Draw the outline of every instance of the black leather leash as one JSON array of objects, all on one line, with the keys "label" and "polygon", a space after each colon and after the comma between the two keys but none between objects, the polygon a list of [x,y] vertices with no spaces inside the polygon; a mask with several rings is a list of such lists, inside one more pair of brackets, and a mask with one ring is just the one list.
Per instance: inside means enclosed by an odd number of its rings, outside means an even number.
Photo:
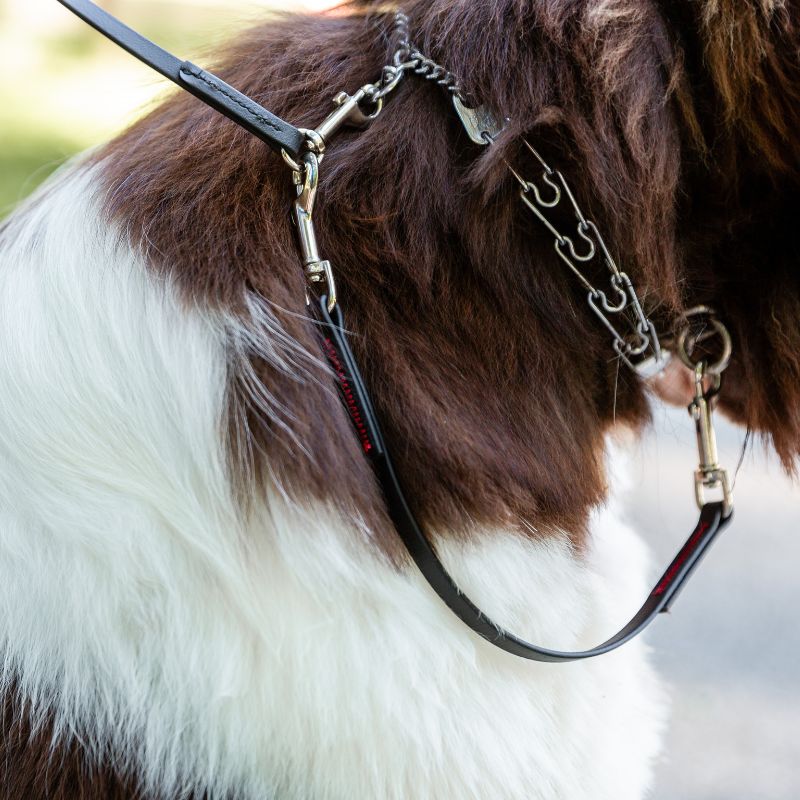
[{"label": "black leather leash", "polygon": [[[579,651],[559,651],[531,644],[506,631],[488,617],[460,590],[439,559],[433,547],[422,531],[407,501],[387,448],[368,392],[349,344],[340,306],[336,303],[330,310],[327,296],[316,299],[315,313],[323,331],[323,349],[336,378],[341,396],[364,452],[370,460],[383,491],[391,519],[416,565],[432,588],[459,619],[488,642],[516,656],[539,662],[566,662],[594,657],[615,649],[640,633],[660,613],[666,612],[715,538],[732,520],[732,512],[721,502],[703,503],[696,527],[632,619],[612,637],[593,648]],[[126,26],[88,0],[58,0],[64,5],[118,45],[256,136],[278,152],[283,150],[296,159],[307,139],[307,134],[282,120],[216,77],[188,62],[181,61]]]},{"label": "black leather leash", "polygon": [[182,61],[124,24],[113,16],[88,0],[58,0],[67,8],[123,49],[233,121],[264,142],[278,154],[283,150],[295,158],[299,153],[306,139],[300,130],[270,112],[214,75],[187,61]]},{"label": "black leather leash", "polygon": [[439,559],[434,549],[420,528],[406,499],[385,443],[371,400],[349,344],[339,304],[329,313],[326,296],[318,301],[317,314],[323,325],[325,353],[336,375],[340,392],[364,451],[371,461],[384,493],[390,517],[415,563],[432,588],[460,620],[489,642],[514,655],[539,662],[566,662],[594,657],[615,649],[639,634],[661,613],[669,611],[672,603],[716,537],[731,521],[732,513],[725,514],[722,501],[703,504],[697,526],[656,584],[639,610],[627,624],[603,643],[583,651],[562,651],[545,648],[520,639],[492,621],[460,590]]}]

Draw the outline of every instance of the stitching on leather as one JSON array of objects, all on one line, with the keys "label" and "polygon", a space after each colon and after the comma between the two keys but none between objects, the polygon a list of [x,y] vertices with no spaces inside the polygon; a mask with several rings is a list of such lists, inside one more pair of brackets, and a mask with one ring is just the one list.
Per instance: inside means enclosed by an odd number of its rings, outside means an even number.
[{"label": "stitching on leather", "polygon": [[199,79],[205,83],[211,88],[226,97],[240,107],[252,117],[260,121],[272,129],[279,133],[284,133],[275,123],[249,107],[240,99],[212,81],[205,75],[201,72],[196,73],[186,70],[188,74]]}]

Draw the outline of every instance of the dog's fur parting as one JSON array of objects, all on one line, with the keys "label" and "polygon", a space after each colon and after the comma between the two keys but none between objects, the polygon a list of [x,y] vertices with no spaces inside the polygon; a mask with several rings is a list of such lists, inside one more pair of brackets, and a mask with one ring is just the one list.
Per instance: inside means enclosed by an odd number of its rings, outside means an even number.
[{"label": "dog's fur parting", "polygon": [[[346,798],[642,798],[657,745],[664,704],[638,642],[595,662],[556,667],[514,660],[474,637],[452,618],[407,564],[320,356],[318,336],[305,311],[303,281],[286,212],[292,195],[286,167],[254,139],[190,97],[177,94],[130,131],[54,180],[0,232],[0,639],[4,701],[0,793],[12,800],[129,797]],[[800,198],[800,11],[795,1],[498,0],[491,3],[407,2],[417,44],[464,79],[466,89],[512,117],[497,145],[483,150],[467,142],[441,89],[409,77],[366,131],[342,133],[325,157],[318,214],[321,251],[333,260],[353,340],[413,504],[458,581],[503,625],[546,644],[572,648],[600,641],[636,606],[646,572],[641,546],[609,510],[591,516],[605,495],[603,439],[614,423],[640,426],[648,416],[641,387],[610,358],[609,338],[586,308],[585,299],[517,199],[502,158],[533,171],[518,143],[527,134],[566,175],[663,327],[688,302],[713,304],[732,328],[736,355],[721,400],[731,415],[770,438],[789,469],[800,452],[800,290],[793,214]],[[374,79],[389,55],[386,15],[355,4],[343,15],[281,19],[238,38],[220,63],[222,77],[294,123],[312,126],[328,112],[332,95]]]}]

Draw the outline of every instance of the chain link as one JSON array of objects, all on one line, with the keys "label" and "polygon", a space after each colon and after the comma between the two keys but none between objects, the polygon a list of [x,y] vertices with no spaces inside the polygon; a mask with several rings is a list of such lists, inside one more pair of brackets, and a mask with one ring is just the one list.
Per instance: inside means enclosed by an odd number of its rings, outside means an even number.
[{"label": "chain link", "polygon": [[[561,172],[553,169],[527,140],[523,139],[524,145],[542,168],[540,187],[535,181],[525,179],[508,161],[504,162],[520,186],[519,196],[538,221],[554,238],[554,250],[587,291],[587,304],[610,333],[614,350],[626,365],[635,371],[642,373],[661,366],[663,362],[663,354],[655,326],[646,314],[628,275],[619,269],[595,223],[584,215],[569,185]],[[577,249],[574,237],[559,231],[544,212],[557,208],[565,195],[568,199],[577,222],[576,233],[580,241],[581,252]],[[594,261],[599,252],[610,275],[610,292],[598,288],[578,265]],[[493,136],[485,134],[485,141],[490,144],[495,140]],[[622,321],[626,330],[618,323],[617,319]]]},{"label": "chain link", "polygon": [[[541,182],[525,179],[508,161],[504,161],[520,187],[519,196],[538,221],[554,238],[554,250],[587,292],[588,305],[611,335],[614,351],[627,366],[641,374],[662,366],[662,351],[654,325],[647,316],[628,275],[619,269],[594,222],[585,216],[562,173],[553,169],[527,140],[523,139],[524,145],[542,168]],[[391,63],[384,65],[379,80],[364,86],[352,96],[340,92],[335,101],[339,109],[329,115],[317,129],[305,131],[307,149],[322,159],[327,139],[344,124],[366,125],[380,113],[384,98],[396,88],[408,72],[442,86],[452,96],[455,109],[473,141],[491,146],[504,125],[487,108],[470,106],[467,102],[460,82],[455,75],[422,53],[411,41],[409,17],[401,11],[395,11],[389,38],[393,51]],[[557,208],[566,195],[577,221],[575,235],[562,234],[545,213]],[[604,290],[593,284],[582,267],[600,256],[610,274],[610,286]],[[287,159],[299,182],[306,165]],[[309,253],[310,263],[319,260],[315,253]]]},{"label": "chain link", "polygon": [[377,82],[364,87],[369,101],[376,102],[394,90],[406,72],[411,72],[442,87],[452,95],[463,100],[463,93],[461,85],[455,75],[426,55],[413,44],[410,37],[410,22],[408,16],[400,10],[394,14],[390,40],[394,46],[392,63],[383,67],[381,77]]},{"label": "chain link", "polygon": [[[584,214],[562,172],[553,169],[526,138],[522,143],[541,169],[540,179],[527,180],[511,163],[503,159],[519,187],[519,198],[554,239],[555,252],[585,289],[589,307],[612,336],[612,345],[620,360],[643,377],[661,369],[665,361],[655,327],[646,314],[628,275],[619,269],[595,223]],[[305,150],[297,161],[284,152],[284,159],[292,171],[297,193],[293,211],[301,254],[309,289],[326,293],[329,313],[336,307],[336,290],[332,265],[319,254],[312,216],[318,189],[319,169],[328,141],[344,126],[365,127],[381,113],[385,96],[392,92],[408,72],[439,84],[451,94],[454,108],[469,138],[478,145],[493,146],[507,121],[494,115],[490,108],[468,103],[455,76],[419,51],[410,40],[408,16],[398,10],[395,14],[391,36],[394,46],[392,63],[384,66],[379,79],[350,95],[341,91],[334,100],[335,109],[313,130],[302,129],[306,137]],[[726,328],[705,306],[687,311],[677,337],[678,355],[695,373],[695,397],[689,408],[696,425],[700,464],[695,474],[695,493],[698,504],[704,508],[706,489],[722,490],[724,514],[730,514],[732,498],[727,473],[718,463],[712,413],[714,398],[719,389],[721,375],[731,357],[731,340]],[[721,336],[722,352],[717,362],[693,361],[694,348],[714,334]],[[563,234],[549,216],[566,197],[576,220],[575,233]],[[607,288],[601,288],[588,277],[585,267],[600,258],[609,276]],[[698,333],[692,332],[698,318],[705,327]],[[709,376],[714,380],[709,390],[704,383]]]}]

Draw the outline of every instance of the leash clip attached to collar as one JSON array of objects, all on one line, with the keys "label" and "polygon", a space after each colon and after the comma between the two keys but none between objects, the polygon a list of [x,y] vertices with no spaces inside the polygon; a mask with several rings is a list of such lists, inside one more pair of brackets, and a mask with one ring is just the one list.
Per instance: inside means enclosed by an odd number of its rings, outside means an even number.
[{"label": "leash clip attached to collar", "polygon": [[[675,342],[677,356],[694,374],[694,397],[688,407],[689,414],[695,422],[699,459],[698,468],[695,472],[695,494],[697,505],[701,508],[706,504],[706,490],[721,490],[723,509],[726,516],[732,512],[732,490],[727,471],[719,465],[713,414],[713,405],[721,387],[722,375],[729,364],[732,352],[732,341],[728,329],[711,308],[704,306],[697,306],[686,311],[678,320]],[[717,360],[710,362],[704,357],[695,358],[694,354],[700,344],[708,351],[708,341],[718,339],[721,347]]]}]

